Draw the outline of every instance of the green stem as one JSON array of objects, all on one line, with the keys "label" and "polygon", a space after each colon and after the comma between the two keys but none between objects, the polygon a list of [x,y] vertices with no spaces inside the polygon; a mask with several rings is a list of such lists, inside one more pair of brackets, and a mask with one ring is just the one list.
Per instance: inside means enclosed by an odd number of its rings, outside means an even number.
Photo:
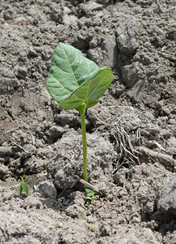
[{"label": "green stem", "polygon": [[86,134],[85,116],[86,106],[87,108],[86,103],[83,108],[79,110],[81,115],[81,119],[82,135],[83,151],[83,168],[84,180],[87,181],[88,181],[87,174],[87,149]]}]

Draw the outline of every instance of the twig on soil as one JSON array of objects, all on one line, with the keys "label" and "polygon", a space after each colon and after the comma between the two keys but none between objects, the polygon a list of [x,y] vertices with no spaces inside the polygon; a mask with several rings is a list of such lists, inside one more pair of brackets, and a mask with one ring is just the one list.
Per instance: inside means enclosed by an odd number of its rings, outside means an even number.
[{"label": "twig on soil", "polygon": [[30,154],[30,153],[21,146],[18,144],[14,142],[12,144],[16,146],[25,152],[25,153]]},{"label": "twig on soil", "polygon": [[8,131],[3,132],[3,135],[14,132],[15,131],[19,129],[21,127],[19,126],[17,127],[12,129]]},{"label": "twig on soil", "polygon": [[119,120],[117,124],[116,122],[116,128],[115,132],[113,129],[111,132],[114,137],[119,144],[120,156],[119,162],[125,155],[125,152],[129,156],[131,161],[135,163],[137,161],[139,165],[140,163],[139,159],[136,155],[135,157],[135,154],[138,155],[138,152],[134,150],[134,149],[129,138],[129,137],[121,124]]},{"label": "twig on soil", "polygon": [[[72,184],[69,188],[73,188],[76,184],[78,182],[79,182],[86,186],[90,188],[94,191],[98,193],[99,192],[98,188],[97,188],[91,184],[86,181],[82,179],[77,175],[73,176],[75,177],[75,179]],[[68,189],[67,185],[60,194],[58,198],[61,198],[66,190]]]},{"label": "twig on soil", "polygon": [[162,2],[162,0],[157,0],[157,6],[160,13],[163,13],[164,12],[161,6]]},{"label": "twig on soil", "polygon": [[140,154],[145,154],[150,156],[156,160],[161,161],[159,162],[163,163],[164,166],[169,167],[169,166],[171,167],[175,167],[176,165],[176,159],[175,161],[171,155],[163,154],[165,153],[156,152],[152,150],[141,146],[142,147],[138,147],[137,150],[138,150]]},{"label": "twig on soil", "polygon": [[75,178],[77,178],[77,182],[79,182],[86,186],[90,188],[96,192],[99,192],[98,188],[97,188],[91,184],[87,182],[82,179],[77,175],[75,175]]},{"label": "twig on soil", "polygon": [[162,57],[170,60],[171,61],[176,61],[176,56],[172,56],[169,54],[161,52],[158,52],[158,54]]},{"label": "twig on soil", "polygon": [[124,129],[122,125],[120,125],[121,133],[122,134],[125,136],[124,141],[126,141],[128,145],[130,150],[131,150],[132,154],[134,151],[134,149],[129,138],[129,137]]},{"label": "twig on soil", "polygon": [[32,141],[32,145],[35,145],[35,139],[31,132],[29,131],[26,133],[30,134]]},{"label": "twig on soil", "polygon": [[138,158],[138,157],[133,154],[122,145],[124,151],[128,153],[128,154],[132,156],[131,160],[135,163],[136,162],[132,159],[135,158],[139,165],[140,163],[140,162]]}]

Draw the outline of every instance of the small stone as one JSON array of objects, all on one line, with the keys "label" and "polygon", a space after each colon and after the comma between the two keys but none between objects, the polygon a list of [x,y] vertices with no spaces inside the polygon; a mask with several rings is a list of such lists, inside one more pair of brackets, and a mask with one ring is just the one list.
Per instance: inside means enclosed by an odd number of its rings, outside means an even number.
[{"label": "small stone", "polygon": [[12,20],[14,15],[14,11],[11,9],[9,9],[5,11],[4,14],[4,19],[7,20]]},{"label": "small stone", "polygon": [[138,217],[133,217],[133,220],[132,218],[131,223],[140,223],[141,221],[142,220]]},{"label": "small stone", "polygon": [[129,65],[124,66],[122,70],[122,78],[124,83],[127,88],[132,88],[138,80],[142,71],[141,66],[140,68],[139,62],[134,62],[136,63],[133,63]]},{"label": "small stone", "polygon": [[52,3],[52,8],[51,6],[52,9],[50,15],[51,20],[58,22],[61,22],[62,20],[63,13],[59,5],[55,3]]},{"label": "small stone", "polygon": [[55,184],[50,183],[52,182],[45,181],[43,182],[41,182],[39,186],[39,190],[44,196],[49,198],[56,199],[57,193],[57,191],[54,185]]},{"label": "small stone", "polygon": [[102,5],[97,3],[93,1],[88,1],[90,2],[80,4],[80,9],[87,15],[91,14],[93,11],[98,10],[102,10],[103,6]]},{"label": "small stone", "polygon": [[18,89],[20,85],[18,80],[15,78],[5,78],[0,76],[0,95],[5,93],[9,93],[13,92],[13,91]]},{"label": "small stone", "polygon": [[101,225],[99,229],[100,233],[100,236],[110,236],[111,234],[111,229],[109,225]]},{"label": "small stone", "polygon": [[38,57],[38,55],[36,51],[31,47],[30,49],[29,47],[28,53],[28,57]]},{"label": "small stone", "polygon": [[13,155],[13,148],[11,147],[0,147],[0,156],[11,155]]},{"label": "small stone", "polygon": [[4,179],[4,176],[9,174],[10,172],[8,167],[4,165],[1,165],[0,163],[0,178],[3,177]]},{"label": "small stone", "polygon": [[65,188],[69,188],[68,189],[72,187],[72,185],[74,185],[75,180],[74,175],[69,175],[65,173],[61,168],[60,171],[59,169],[55,175],[55,184],[57,188],[57,189],[62,190],[64,190]]},{"label": "small stone", "polygon": [[63,13],[66,14],[70,14],[72,12],[70,8],[66,7],[63,8]]},{"label": "small stone", "polygon": [[135,17],[126,15],[126,16],[120,18],[120,19],[118,22],[119,27],[116,30],[118,47],[121,53],[128,55],[129,55],[135,52],[135,50],[140,46],[136,37],[142,32],[142,27],[140,23]]},{"label": "small stone", "polygon": [[54,138],[58,138],[61,137],[62,134],[66,131],[63,127],[59,126],[52,126],[47,133],[47,136]]},{"label": "small stone", "polygon": [[175,215],[176,213],[176,188],[174,182],[176,181],[176,177],[173,177],[173,179],[171,183],[164,186],[167,189],[165,194],[158,200],[158,203],[157,208],[158,208],[160,212],[167,212],[171,210]]},{"label": "small stone", "polygon": [[169,10],[170,17],[176,20],[176,7],[172,8]]},{"label": "small stone", "polygon": [[113,176],[115,177],[113,177],[115,182],[117,186],[123,186],[126,180],[125,175],[128,170],[124,168],[123,168],[119,170],[118,170],[116,174]]},{"label": "small stone", "polygon": [[19,78],[24,79],[26,79],[27,73],[27,68],[23,67],[16,67],[15,75]]},{"label": "small stone", "polygon": [[33,208],[35,209],[39,209],[43,206],[42,205],[41,201],[36,198],[33,196],[29,196],[25,199],[26,205],[27,203],[27,208],[29,209]]},{"label": "small stone", "polygon": [[44,162],[42,160],[38,160],[30,166],[29,171],[30,173],[35,174],[42,172],[44,168]]},{"label": "small stone", "polygon": [[62,21],[64,25],[65,25],[69,26],[75,24],[73,23],[77,23],[78,19],[76,16],[72,15],[65,14],[63,17],[63,21]]}]

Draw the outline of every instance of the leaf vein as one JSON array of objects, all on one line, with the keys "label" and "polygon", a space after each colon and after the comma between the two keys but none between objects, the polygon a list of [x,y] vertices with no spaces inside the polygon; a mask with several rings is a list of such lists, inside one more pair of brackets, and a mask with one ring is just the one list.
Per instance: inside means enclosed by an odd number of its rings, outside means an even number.
[{"label": "leaf vein", "polygon": [[[79,86],[79,85],[76,78],[72,68],[69,61],[68,57],[68,53],[67,55],[65,48],[63,47],[65,54],[67,58],[67,60],[69,64],[72,71],[72,73],[77,85]],[[77,56],[77,53],[76,54]]]},{"label": "leaf vein", "polygon": [[[57,82],[58,81],[61,86],[67,90],[71,92],[73,91],[71,90],[70,90],[63,85],[54,75],[52,72],[52,76],[54,77],[54,80],[55,78]],[[59,87],[55,87],[53,88],[58,88]],[[51,86],[53,87],[53,85]]]}]

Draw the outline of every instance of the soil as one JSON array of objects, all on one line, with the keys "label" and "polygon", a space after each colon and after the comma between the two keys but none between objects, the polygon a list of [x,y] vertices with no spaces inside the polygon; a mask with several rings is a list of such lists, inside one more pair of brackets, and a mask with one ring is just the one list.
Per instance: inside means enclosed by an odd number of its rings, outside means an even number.
[{"label": "soil", "polygon": [[[176,90],[176,0],[155,1],[151,0],[127,0],[123,1],[109,0],[97,0],[93,1],[77,0],[1,0],[0,7],[0,149],[0,243],[5,244],[113,244],[176,244]],[[111,85],[101,98],[97,105],[87,110],[86,116],[88,155],[88,171],[89,183],[96,188],[94,200],[86,199],[83,179],[81,125],[78,110],[63,110],[50,96],[46,88],[46,82],[54,50],[60,42],[71,45],[80,50],[88,58],[97,63],[100,67],[109,65],[115,77]],[[23,191],[20,195],[21,176],[29,187],[30,196]]]}]

